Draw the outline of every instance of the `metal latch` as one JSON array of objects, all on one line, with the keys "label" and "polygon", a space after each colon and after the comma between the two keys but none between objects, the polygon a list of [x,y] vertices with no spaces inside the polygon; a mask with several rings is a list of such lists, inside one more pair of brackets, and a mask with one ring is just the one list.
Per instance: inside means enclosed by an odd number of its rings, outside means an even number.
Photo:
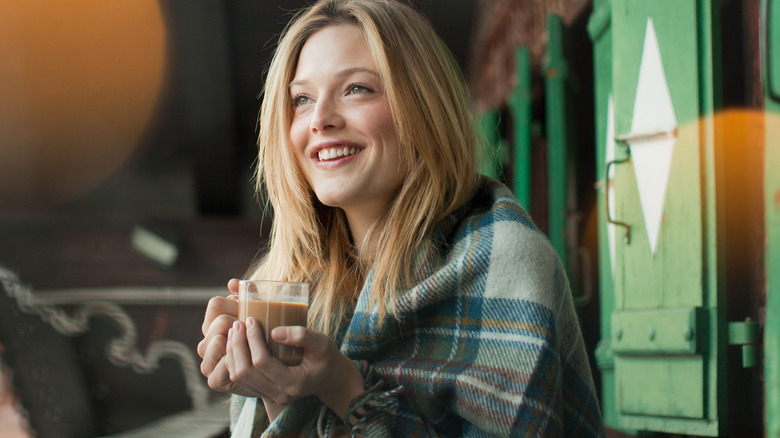
[{"label": "metal latch", "polygon": [[649,132],[638,132],[640,133],[633,132],[616,136],[615,138],[615,142],[624,144],[628,144],[652,141],[678,137],[678,128],[675,127],[669,130]]},{"label": "metal latch", "polygon": [[742,346],[742,362],[743,368],[756,367],[759,362],[758,345],[760,340],[759,333],[759,324],[749,317],[743,322],[729,322],[728,327],[728,341],[729,345],[738,345]]}]

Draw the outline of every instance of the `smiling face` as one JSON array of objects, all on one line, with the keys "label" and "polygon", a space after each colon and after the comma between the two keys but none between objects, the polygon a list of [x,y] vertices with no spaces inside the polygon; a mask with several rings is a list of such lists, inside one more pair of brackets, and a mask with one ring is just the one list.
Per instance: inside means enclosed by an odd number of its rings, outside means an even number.
[{"label": "smiling face", "polygon": [[401,150],[385,88],[362,31],[356,25],[340,24],[326,27],[313,34],[302,47],[294,77],[289,86],[294,113],[290,131],[290,138],[297,160],[317,198],[326,205],[343,209],[353,231],[358,222],[365,224],[375,219],[387,209],[403,183],[407,170],[401,156]]}]

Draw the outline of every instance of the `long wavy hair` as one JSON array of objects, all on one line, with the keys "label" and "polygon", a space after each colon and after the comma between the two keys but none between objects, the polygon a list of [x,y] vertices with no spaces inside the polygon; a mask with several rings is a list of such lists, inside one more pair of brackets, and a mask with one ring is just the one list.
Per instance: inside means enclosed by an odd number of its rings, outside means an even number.
[{"label": "long wavy hair", "polygon": [[[477,184],[476,163],[477,140],[464,79],[451,54],[424,17],[411,6],[395,0],[322,0],[297,14],[282,34],[268,72],[259,121],[257,188],[261,194],[264,186],[274,214],[268,253],[250,272],[251,278],[308,282],[311,286],[309,327],[331,335],[337,331],[352,308],[369,271],[373,272],[370,302],[378,304],[381,317],[394,310],[394,299],[413,282],[413,262],[436,223],[465,203],[473,193]],[[345,215],[341,209],[326,206],[318,201],[295,157],[289,136],[294,108],[287,88],[294,75],[301,49],[309,37],[326,26],[350,23],[362,30],[385,87],[408,174],[392,203],[370,228],[364,242],[352,242]]]}]

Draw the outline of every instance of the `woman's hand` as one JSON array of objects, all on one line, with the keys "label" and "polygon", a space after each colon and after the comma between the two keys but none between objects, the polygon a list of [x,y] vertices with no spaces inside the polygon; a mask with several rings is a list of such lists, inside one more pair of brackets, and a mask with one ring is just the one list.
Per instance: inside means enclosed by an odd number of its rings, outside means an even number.
[{"label": "woman's hand", "polygon": [[202,328],[204,339],[198,344],[197,351],[202,360],[201,371],[208,379],[208,384],[212,389],[223,392],[232,392],[232,383],[229,378],[229,373],[225,363],[225,359],[228,333],[233,324],[237,319],[238,313],[237,296],[239,283],[237,279],[231,279],[228,283],[228,289],[231,294],[231,297],[215,297],[210,300],[207,307]]},{"label": "woman's hand", "polygon": [[302,327],[292,326],[275,328],[271,333],[273,340],[283,345],[304,349],[303,359],[300,365],[289,367],[276,358],[270,355],[259,323],[250,316],[246,324],[236,321],[228,333],[225,358],[233,391],[242,394],[252,393],[263,398],[271,417],[275,417],[278,412],[277,406],[284,406],[304,396],[316,395],[338,415],[343,416],[349,408],[350,401],[363,392],[363,375],[352,361],[340,353],[334,341],[325,335]]}]

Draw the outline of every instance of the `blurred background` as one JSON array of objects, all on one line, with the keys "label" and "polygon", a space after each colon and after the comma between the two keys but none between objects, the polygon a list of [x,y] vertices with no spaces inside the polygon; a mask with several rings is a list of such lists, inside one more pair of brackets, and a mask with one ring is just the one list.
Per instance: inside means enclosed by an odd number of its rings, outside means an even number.
[{"label": "blurred background", "polygon": [[[0,1],[0,266],[7,292],[14,283],[44,301],[36,310],[22,305],[23,298],[8,291],[0,305],[0,352],[5,362],[0,404],[0,436],[99,436],[131,431],[202,403],[204,382],[181,376],[201,336],[200,326],[208,296],[225,293],[227,279],[241,277],[264,246],[270,224],[268,214],[255,195],[256,125],[265,71],[282,29],[305,0],[124,0],[24,1]],[[475,0],[427,0],[415,2],[430,18],[464,66],[476,9]],[[134,331],[136,354],[149,354],[150,348],[173,340],[189,350],[187,355],[167,350],[150,370],[138,373],[128,350],[124,363],[109,352],[111,340],[123,335]],[[52,323],[39,310],[60,311],[73,326],[80,310],[101,301],[115,307],[89,315],[87,327],[74,334],[67,324]],[[206,403],[218,402],[219,395],[208,393]]]},{"label": "blurred background", "polygon": [[[251,185],[255,152],[255,127],[264,72],[283,26],[304,1],[157,2],[140,0],[111,2],[74,1],[66,5],[51,0],[29,5],[22,2],[4,2],[1,11],[3,52],[0,125],[2,150],[0,160],[2,215],[7,218],[32,213],[115,216],[158,214],[177,217],[212,216],[260,216]],[[429,14],[461,63],[465,62],[475,5],[473,1],[421,1],[419,6]]]}]

